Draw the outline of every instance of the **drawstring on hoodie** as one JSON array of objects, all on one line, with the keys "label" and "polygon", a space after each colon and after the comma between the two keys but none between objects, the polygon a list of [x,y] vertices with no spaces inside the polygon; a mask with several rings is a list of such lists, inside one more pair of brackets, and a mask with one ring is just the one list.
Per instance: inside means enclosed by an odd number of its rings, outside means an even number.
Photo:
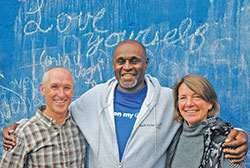
[{"label": "drawstring on hoodie", "polygon": [[98,126],[97,139],[97,157],[99,157],[100,141],[100,116],[102,115],[103,109],[102,112],[99,114],[98,119]]},{"label": "drawstring on hoodie", "polygon": [[155,129],[155,154],[157,151],[157,127],[156,114],[156,109],[154,108],[153,112],[154,110],[154,121],[155,125],[154,123],[155,127],[154,125]]}]

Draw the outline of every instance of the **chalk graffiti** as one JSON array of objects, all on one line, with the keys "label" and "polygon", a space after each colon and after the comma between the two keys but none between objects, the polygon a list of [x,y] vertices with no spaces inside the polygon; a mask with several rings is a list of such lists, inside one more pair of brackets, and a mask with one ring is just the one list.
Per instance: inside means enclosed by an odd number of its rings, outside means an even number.
[{"label": "chalk graffiti", "polygon": [[[72,22],[75,21],[79,24],[78,25],[80,31],[84,31],[88,25],[90,19],[93,19],[92,25],[95,31],[99,33],[104,33],[108,31],[109,30],[101,30],[96,27],[96,23],[103,18],[105,12],[105,8],[103,8],[94,16],[89,13],[86,14],[86,17],[85,24],[82,25],[83,20],[82,13],[82,12],[77,16],[73,16],[73,17],[63,12],[59,14],[58,15],[56,21],[56,27],[58,32],[62,33],[68,30],[69,26],[73,24]],[[27,35],[31,35],[38,32],[46,33],[52,30],[54,25],[52,23],[47,29],[43,29],[40,27],[43,15],[41,9],[42,9],[44,0],[41,0],[39,3],[39,0],[37,0],[37,9],[33,11],[31,11],[25,12],[29,15],[38,15],[38,19],[37,21],[33,20],[28,21],[25,25],[24,28],[24,33]],[[35,29],[33,31],[33,27],[34,25]]]},{"label": "chalk graffiti", "polygon": [[[32,40],[32,53],[33,61],[31,66],[41,66],[44,71],[52,66],[63,66],[69,68],[73,73],[76,78],[81,78],[87,86],[95,86],[97,79],[100,83],[104,78],[103,74],[110,69],[111,57],[110,51],[119,43],[125,39],[133,39],[141,41],[144,46],[149,50],[155,46],[161,48],[160,52],[157,56],[162,60],[159,64],[152,61],[157,61],[156,56],[151,62],[154,66],[158,66],[160,77],[164,78],[169,77],[169,66],[173,74],[173,80],[175,80],[175,74],[189,73],[189,66],[190,54],[196,54],[202,51],[205,44],[210,23],[205,22],[193,23],[192,19],[188,17],[181,20],[179,25],[174,28],[170,29],[163,28],[162,25],[152,25],[143,29],[135,30],[127,30],[113,31],[103,23],[107,22],[107,12],[106,8],[101,8],[95,12],[83,11],[80,8],[75,11],[63,10],[63,6],[50,16],[45,6],[50,5],[48,1],[38,0],[28,7],[24,9],[23,16],[19,18],[19,27],[24,27],[21,33],[24,39],[28,38]],[[183,61],[185,69],[181,68],[178,61],[172,60],[171,56],[165,57],[169,53],[169,49],[181,51],[186,60]],[[54,34],[53,38],[58,42],[51,47],[46,45],[50,34]],[[33,42],[41,35],[44,39],[44,44],[42,48]],[[210,54],[216,55],[218,47],[221,51],[215,38],[214,45],[211,46],[212,50]],[[35,75],[32,73],[33,79],[35,79]],[[220,58],[216,60],[220,63]],[[28,65],[21,67],[28,67]],[[38,63],[35,59],[39,61]]]},{"label": "chalk graffiti", "polygon": [[40,56],[40,65],[44,70],[44,71],[49,68],[47,67],[56,66],[71,67],[72,64],[74,67],[74,71],[73,69],[72,73],[75,77],[76,78],[81,78],[85,80],[85,84],[87,85],[91,85],[92,88],[96,83],[95,78],[99,76],[99,80],[101,81],[103,80],[102,75],[102,70],[104,69],[104,65],[106,65],[106,67],[109,67],[109,59],[106,53],[102,50],[98,50],[98,56],[96,60],[91,60],[93,61],[89,67],[87,67],[81,62],[82,56],[80,52],[75,55],[72,56],[68,55],[63,55],[59,54],[55,57],[56,56],[51,56],[47,54],[47,50],[43,50]]},{"label": "chalk graffiti", "polygon": [[[37,0],[37,9],[33,11],[28,11],[27,14],[29,15],[33,15],[37,14],[38,16],[38,21],[32,20],[28,21],[26,25],[24,27],[24,32],[26,35],[30,35],[38,31],[38,30],[43,33],[46,33],[50,31],[53,27],[53,25],[49,25],[51,26],[46,29],[43,29],[40,27],[42,19],[41,9],[43,6],[43,0],[39,3],[39,0]],[[34,31],[33,28],[33,27],[35,27]],[[32,30],[29,30],[30,29]]]},{"label": "chalk graffiti", "polygon": [[10,117],[16,114],[20,114],[18,115],[25,117],[28,113],[26,112],[34,112],[34,108],[35,109],[41,105],[42,105],[44,100],[43,99],[40,93],[39,86],[39,82],[34,81],[34,80],[27,76],[23,78],[18,79],[20,80],[15,79],[12,81],[10,81],[10,86],[6,87],[2,85],[0,85],[1,92],[0,93],[1,100],[0,105],[1,119],[1,123],[2,123],[6,122],[4,121],[12,118]]},{"label": "chalk graffiti", "polygon": [[14,91],[13,90],[8,88],[1,85],[0,84],[0,88],[14,94],[14,96],[11,96],[8,100],[5,95],[4,97],[2,92],[1,95],[1,114],[2,120],[6,119],[10,119],[11,115],[12,114],[16,114],[21,112],[23,113],[27,113],[27,108],[25,99],[18,93]]},{"label": "chalk graffiti", "polygon": [[[91,12],[87,12],[84,18],[81,10],[78,15],[71,15],[64,12],[59,13],[56,18],[56,23],[53,23],[53,21],[47,29],[42,29],[40,26],[42,20],[52,20],[44,15],[43,16],[42,9],[44,4],[42,0],[41,1],[37,0],[36,10],[25,12],[29,15],[38,15],[37,20],[30,20],[25,24],[24,29],[24,34],[29,36],[39,32],[43,33],[47,33],[53,30],[55,30],[64,35],[75,35],[76,31],[80,33],[78,37],[89,37],[88,42],[89,48],[86,56],[90,56],[94,54],[102,42],[105,47],[113,47],[115,46],[126,37],[137,40],[141,40],[146,47],[164,44],[168,46],[173,45],[179,42],[182,45],[189,42],[189,48],[190,52],[200,51],[205,42],[205,36],[204,36],[208,29],[208,23],[205,23],[197,28],[193,33],[190,33],[190,29],[192,26],[192,22],[191,18],[186,18],[181,22],[179,27],[169,31],[165,33],[151,27],[141,30],[139,30],[137,36],[133,30],[129,35],[126,30],[119,32],[111,32],[107,29],[103,30],[97,27],[97,23],[103,21],[106,10],[107,9],[103,8],[94,15],[89,13]],[[154,37],[152,41],[148,42],[147,43],[149,34],[154,34]],[[94,31],[85,32],[88,26],[92,26],[88,28]],[[90,45],[90,40],[92,42]],[[94,40],[94,36],[96,37]]]},{"label": "chalk graffiti", "polygon": [[[33,66],[32,79],[35,80],[35,66],[41,66],[44,71],[53,66],[64,66],[71,70],[76,78],[81,78],[87,86],[94,86],[97,82],[95,81],[101,82],[103,79],[103,73],[109,70],[111,61],[110,62],[111,55],[108,49],[112,49],[118,44],[125,39],[133,39],[141,41],[144,46],[148,48],[156,46],[168,47],[175,46],[183,46],[188,53],[192,53],[199,52],[205,44],[206,39],[205,39],[209,26],[206,22],[195,28],[193,26],[193,22],[191,18],[186,18],[182,20],[178,27],[171,30],[157,29],[154,25],[137,31],[131,30],[112,31],[104,26],[101,26],[106,20],[105,16],[106,12],[105,8],[100,9],[95,13],[79,11],[73,12],[57,11],[56,15],[47,15],[45,7],[49,2],[42,0],[37,0],[32,3],[28,2],[32,5],[24,10],[23,17],[19,16],[19,21],[17,27],[23,27],[23,31],[16,34],[21,33],[24,39],[30,38],[32,42],[31,47],[32,65],[22,65],[22,68]],[[46,41],[50,41],[46,35],[50,33],[56,34],[55,39],[57,41],[56,46],[48,47]],[[34,42],[39,35],[37,33],[44,35],[44,44],[43,49]]]},{"label": "chalk graffiti", "polygon": [[[208,24],[206,23],[199,27],[192,33],[190,33],[190,29],[192,26],[192,20],[189,18],[185,18],[181,23],[179,27],[169,31],[165,34],[163,38],[160,37],[160,32],[157,30],[154,32],[153,28],[149,28],[139,31],[136,36],[133,30],[129,35],[126,30],[119,32],[114,32],[107,36],[106,38],[101,36],[101,34],[97,34],[97,35],[93,32],[89,32],[79,36],[67,34],[65,35],[63,34],[61,46],[62,46],[62,52],[58,51],[55,57],[54,48],[51,56],[48,47],[39,53],[40,57],[39,61],[41,66],[45,70],[51,66],[62,66],[66,67],[71,65],[76,66],[77,71],[74,71],[76,78],[80,78],[84,79],[86,85],[94,86],[96,82],[94,78],[95,74],[98,73],[99,80],[102,81],[102,69],[109,69],[110,55],[105,48],[112,48],[114,47],[128,36],[132,39],[139,40],[147,47],[158,45],[162,45],[168,47],[180,43],[180,45],[184,45],[189,46],[186,50],[192,53],[200,50],[203,46],[205,42],[205,34],[208,29]],[[66,47],[67,49],[67,44],[72,44],[70,43],[74,43],[75,49],[68,53]],[[81,61],[84,59],[90,59],[90,64],[88,67]],[[151,32],[155,35],[152,41],[148,42],[148,37]],[[82,48],[86,42],[87,38],[86,53],[83,53]],[[95,28],[100,33],[104,33],[102,32]],[[102,14],[103,12],[106,10],[102,10]],[[37,55],[36,53],[31,55]]]}]

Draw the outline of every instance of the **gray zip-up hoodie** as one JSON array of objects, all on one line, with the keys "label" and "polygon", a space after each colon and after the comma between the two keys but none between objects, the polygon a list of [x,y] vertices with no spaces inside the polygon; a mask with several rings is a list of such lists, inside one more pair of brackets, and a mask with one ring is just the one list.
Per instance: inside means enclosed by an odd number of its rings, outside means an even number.
[{"label": "gray zip-up hoodie", "polygon": [[119,160],[119,154],[113,113],[114,111],[113,107],[114,91],[117,85],[117,81],[114,77],[105,83],[97,85],[82,95],[82,96],[72,103],[70,109],[75,120],[86,139],[89,145],[88,162],[89,168],[137,168],[141,167],[146,168],[164,168],[166,159],[166,150],[180,125],[176,122],[173,121],[174,109],[172,92],[171,88],[161,87],[157,79],[149,75],[145,75],[145,79],[148,89],[147,94],[137,118],[133,129],[129,139],[128,139],[121,162]]}]

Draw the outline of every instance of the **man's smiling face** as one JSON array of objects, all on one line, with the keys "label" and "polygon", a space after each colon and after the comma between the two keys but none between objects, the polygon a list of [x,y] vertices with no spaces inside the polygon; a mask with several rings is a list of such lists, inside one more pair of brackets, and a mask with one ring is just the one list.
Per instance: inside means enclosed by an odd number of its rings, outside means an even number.
[{"label": "man's smiling face", "polygon": [[120,44],[115,50],[113,56],[113,67],[115,74],[116,77],[119,83],[118,85],[118,89],[124,92],[136,92],[142,89],[145,86],[144,79],[145,72],[148,68],[148,64],[149,62],[144,49],[140,44],[134,41],[127,41],[125,42]]},{"label": "man's smiling face", "polygon": [[51,115],[63,115],[67,114],[68,108],[72,100],[72,98],[74,94],[74,85],[73,78],[70,73],[66,70],[62,68],[56,68],[49,71],[48,72],[48,78],[45,84],[45,86],[42,85],[40,86],[42,95],[45,95],[46,105],[46,109],[44,113],[45,113],[52,117]]}]

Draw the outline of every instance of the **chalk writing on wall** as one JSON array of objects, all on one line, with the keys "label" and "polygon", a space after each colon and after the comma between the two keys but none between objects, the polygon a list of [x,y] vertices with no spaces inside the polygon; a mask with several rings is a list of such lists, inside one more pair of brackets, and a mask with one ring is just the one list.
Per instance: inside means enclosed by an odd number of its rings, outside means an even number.
[{"label": "chalk writing on wall", "polygon": [[[248,131],[250,104],[250,82],[249,23],[247,19],[250,15],[250,2],[230,0],[224,1],[194,1],[190,2],[186,0],[176,1],[143,2],[139,1],[109,2],[105,0],[100,4],[94,1],[88,2],[72,0],[53,1],[37,0],[32,1],[17,0],[17,15],[9,15],[13,20],[13,45],[6,45],[1,35],[0,48],[7,48],[6,52],[0,52],[0,98],[1,128],[14,121],[34,115],[36,108],[44,103],[44,97],[40,94],[39,85],[43,73],[48,69],[55,66],[62,66],[68,68],[74,76],[77,84],[74,98],[78,97],[88,89],[113,77],[112,62],[112,53],[115,46],[125,39],[134,39],[140,41],[146,48],[150,61],[148,73],[157,77],[162,85],[171,87],[179,77],[189,73],[201,74],[210,80],[216,90],[221,107],[221,116],[226,120]],[[6,29],[1,27],[0,33],[11,38],[10,31],[1,32]]]}]

